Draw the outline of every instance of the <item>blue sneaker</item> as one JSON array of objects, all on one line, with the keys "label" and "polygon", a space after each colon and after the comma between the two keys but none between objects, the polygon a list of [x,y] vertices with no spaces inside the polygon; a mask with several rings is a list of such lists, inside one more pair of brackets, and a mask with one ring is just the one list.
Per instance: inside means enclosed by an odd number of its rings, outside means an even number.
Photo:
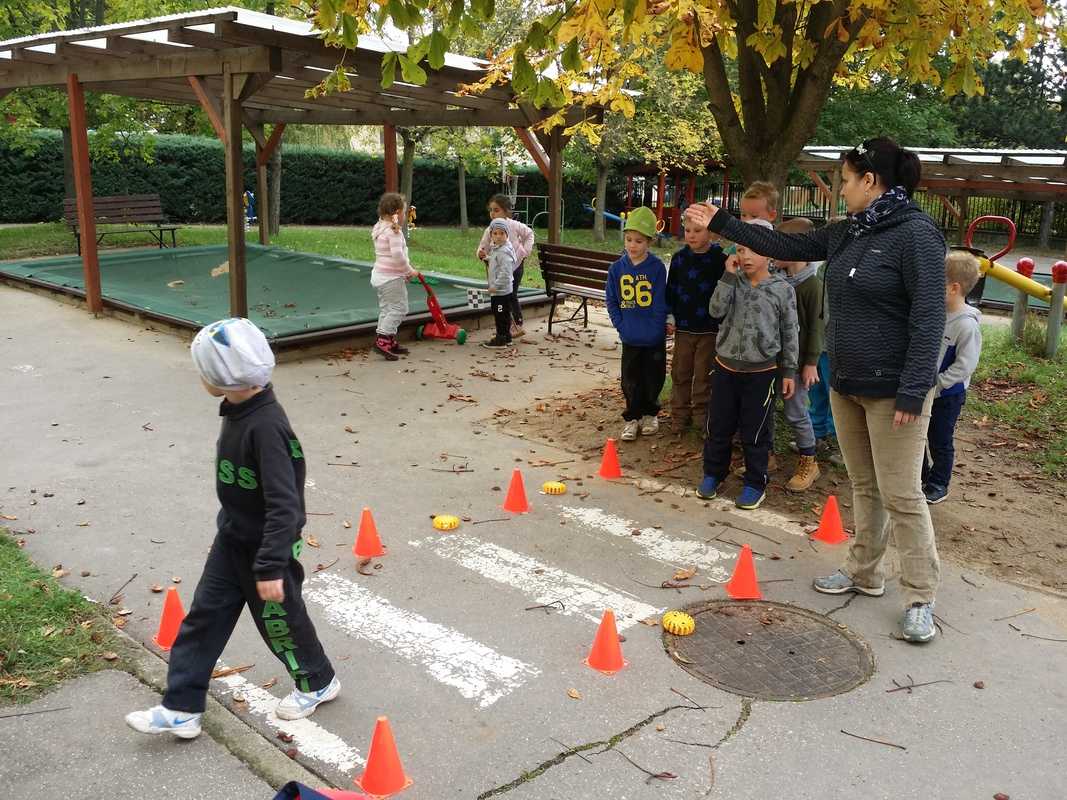
[{"label": "blue sneaker", "polygon": [[766,495],[765,491],[745,485],[735,502],[735,505],[742,510],[753,510],[758,508],[763,502]]},{"label": "blue sneaker", "polygon": [[697,490],[697,495],[704,499],[714,499],[717,495],[717,489],[721,481],[713,476],[705,475]]},{"label": "blue sneaker", "polygon": [[944,501],[948,496],[948,489],[934,484],[928,484],[923,487],[923,492],[927,502],[930,505],[938,504]]},{"label": "blue sneaker", "polygon": [[933,603],[925,603],[917,602],[910,605],[905,611],[902,627],[903,638],[908,642],[917,643],[928,642],[936,636],[936,627],[934,623]]},{"label": "blue sneaker", "polygon": [[294,688],[290,694],[279,702],[275,710],[276,717],[285,720],[295,720],[305,718],[311,715],[320,704],[334,700],[340,693],[341,685],[336,675],[329,685],[320,690],[313,692],[304,692]]},{"label": "blue sneaker", "polygon": [[183,739],[193,739],[201,734],[201,714],[176,711],[164,708],[161,704],[147,710],[132,712],[126,715],[125,720],[128,725],[135,730],[142,733],[156,735],[166,732],[172,733],[176,736]]}]

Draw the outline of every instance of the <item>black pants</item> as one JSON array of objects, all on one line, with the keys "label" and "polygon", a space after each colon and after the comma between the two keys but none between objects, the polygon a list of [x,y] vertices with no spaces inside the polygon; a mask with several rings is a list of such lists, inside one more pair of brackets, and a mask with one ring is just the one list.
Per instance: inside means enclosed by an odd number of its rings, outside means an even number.
[{"label": "black pants", "polygon": [[251,570],[255,549],[228,540],[219,534],[213,543],[189,611],[181,626],[170,655],[167,686],[162,705],[171,710],[193,713],[204,712],[211,674],[230,637],[243,609],[247,605],[264,640],[288,671],[301,691],[316,691],[328,686],[334,676],[334,670],[323,650],[302,599],[303,568],[294,554],[283,577],[285,599],[282,603],[266,602],[258,598],[255,578]]},{"label": "black pants", "polygon": [[938,397],[933,401],[928,432],[928,452],[923,464],[922,479],[924,485],[929,484],[945,489],[949,488],[954,461],[954,433],[957,422],[966,398],[966,392],[958,394]]},{"label": "black pants", "polygon": [[524,261],[513,271],[513,290],[510,296],[511,315],[516,325],[521,327],[523,323],[523,316],[519,300],[519,290],[522,278],[524,274]]},{"label": "black pants", "polygon": [[505,295],[491,295],[490,303],[494,318],[497,338],[505,342],[511,342],[510,326],[512,309],[512,302],[515,296],[515,292]]},{"label": "black pants", "polygon": [[627,421],[637,420],[645,416],[656,416],[660,410],[659,397],[665,383],[666,371],[666,340],[657,345],[647,347],[622,344],[621,373],[621,384],[626,403],[623,419]]},{"label": "black pants", "polygon": [[773,444],[774,424],[774,405],[776,370],[753,373],[733,372],[716,363],[713,367],[712,386],[708,409],[707,434],[704,447],[704,474],[722,481],[729,475],[732,439],[739,428],[745,460],[744,484],[763,491],[768,484],[767,470],[769,455]]}]

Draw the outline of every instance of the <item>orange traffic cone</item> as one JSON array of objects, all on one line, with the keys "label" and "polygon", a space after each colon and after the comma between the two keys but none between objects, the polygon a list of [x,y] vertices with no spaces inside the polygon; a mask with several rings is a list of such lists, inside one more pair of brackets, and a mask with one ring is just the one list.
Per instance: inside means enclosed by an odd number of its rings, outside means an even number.
[{"label": "orange traffic cone", "polygon": [[410,786],[413,782],[404,772],[387,717],[381,716],[377,720],[367,758],[366,771],[354,781],[357,786],[370,795],[382,797],[396,793]]},{"label": "orange traffic cone", "polygon": [[528,513],[530,509],[527,499],[525,491],[523,478],[520,470],[515,467],[503,508],[506,511],[514,513]]},{"label": "orange traffic cone", "polygon": [[627,666],[628,662],[623,659],[613,611],[609,609],[605,611],[589,654],[584,663],[593,668],[606,674],[612,674]]},{"label": "orange traffic cone", "polygon": [[847,541],[849,537],[844,531],[836,497],[831,494],[825,503],[818,528],[814,533],[811,538],[818,541],[833,545],[839,544]]},{"label": "orange traffic cone", "polygon": [[375,522],[369,508],[363,508],[359,529],[353,548],[353,554],[359,559],[375,558],[385,555],[385,550],[379,537]]},{"label": "orange traffic cone", "polygon": [[606,442],[599,472],[599,476],[606,479],[613,479],[622,477],[622,472],[620,467],[614,439],[608,438]]},{"label": "orange traffic cone", "polygon": [[180,626],[185,616],[185,613],[176,587],[169,587],[166,594],[159,626],[153,640],[162,651],[169,651],[177,637]]},{"label": "orange traffic cone", "polygon": [[749,545],[744,545],[739,556],[733,575],[726,585],[727,594],[734,600],[758,600],[762,597],[757,581],[752,552]]}]

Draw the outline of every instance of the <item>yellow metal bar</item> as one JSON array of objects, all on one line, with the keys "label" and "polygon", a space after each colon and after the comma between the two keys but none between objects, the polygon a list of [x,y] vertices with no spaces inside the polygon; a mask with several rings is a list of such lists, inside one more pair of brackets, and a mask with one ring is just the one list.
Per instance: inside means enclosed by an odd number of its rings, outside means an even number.
[{"label": "yellow metal bar", "polygon": [[[1050,304],[1052,292],[1051,288],[1020,274],[1014,270],[991,261],[984,257],[979,259],[981,273],[1005,283],[1031,296]],[[1067,309],[1067,300],[1064,300],[1064,308]]]}]

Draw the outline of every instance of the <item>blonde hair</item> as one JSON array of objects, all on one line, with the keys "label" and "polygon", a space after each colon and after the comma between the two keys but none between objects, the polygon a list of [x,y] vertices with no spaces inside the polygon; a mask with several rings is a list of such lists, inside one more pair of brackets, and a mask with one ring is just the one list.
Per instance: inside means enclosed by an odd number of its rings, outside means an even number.
[{"label": "blonde hair", "polygon": [[968,294],[977,283],[980,277],[979,260],[971,253],[964,250],[952,250],[947,254],[945,263],[947,283],[958,283],[964,295]]},{"label": "blonde hair", "polygon": [[742,197],[744,199],[763,199],[765,200],[768,211],[776,211],[778,207],[779,193],[775,185],[769,182],[763,181],[755,181],[747,187]]},{"label": "blonde hair", "polygon": [[779,232],[795,234],[803,234],[811,232],[814,228],[814,224],[809,218],[803,217],[794,217],[781,223],[778,228]]}]

